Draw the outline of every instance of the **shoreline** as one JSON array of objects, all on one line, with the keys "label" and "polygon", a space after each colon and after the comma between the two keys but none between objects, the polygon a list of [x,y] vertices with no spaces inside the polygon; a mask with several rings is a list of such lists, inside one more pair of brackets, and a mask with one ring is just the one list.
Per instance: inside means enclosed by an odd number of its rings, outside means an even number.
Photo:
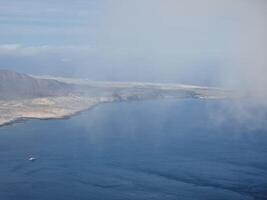
[{"label": "shoreline", "polygon": [[[133,100],[120,100],[116,99],[114,100],[99,102],[95,103],[95,104],[88,107],[80,110],[74,111],[71,113],[59,116],[49,117],[42,117],[44,118],[38,117],[20,117],[12,119],[9,121],[2,123],[0,123],[0,128],[7,126],[10,126],[17,123],[29,121],[27,120],[41,120],[39,121],[46,120],[63,120],[68,119],[81,114],[84,112],[90,111],[91,110],[100,105],[105,104],[117,103],[128,102],[132,102],[152,100],[157,100],[155,99],[151,99]],[[193,98],[191,99],[195,99],[197,98]]]},{"label": "shoreline", "polygon": [[18,117],[11,119],[8,121],[1,123],[0,124],[0,128],[7,126],[10,126],[17,123],[29,121],[27,120],[41,120],[39,121],[48,120],[63,120],[68,119],[75,116],[87,111],[88,111],[94,108],[99,105],[107,103],[113,103],[111,102],[99,102],[91,106],[80,110],[74,111],[71,113],[63,115],[51,117]]},{"label": "shoreline", "polygon": [[176,84],[147,83],[125,82],[101,82],[78,79],[70,79],[55,77],[42,78],[38,77],[30,77],[25,74],[21,74],[14,72],[4,71],[3,75],[14,82],[13,79],[20,81],[22,77],[28,80],[37,79],[34,81],[40,80],[45,81],[54,85],[55,81],[64,84],[71,84],[71,88],[64,85],[62,92],[57,93],[51,89],[44,94],[36,92],[28,94],[26,90],[25,92],[16,94],[16,90],[8,92],[0,99],[0,127],[23,121],[30,119],[46,120],[57,119],[65,119],[91,109],[100,104],[107,103],[152,100],[169,98],[176,99],[182,99],[189,98],[193,99],[212,100],[225,98],[229,96],[228,92],[218,88],[214,88],[199,86]]},{"label": "shoreline", "polygon": [[[4,127],[5,126],[9,126],[17,123],[24,122],[30,120],[63,120],[68,119],[72,117],[76,116],[84,112],[91,111],[89,110],[93,109],[98,106],[103,104],[114,103],[128,102],[141,101],[153,100],[166,99],[166,98],[155,98],[151,99],[137,99],[133,100],[117,99],[108,100],[95,102],[95,103],[89,106],[82,108],[78,110],[75,110],[69,113],[61,115],[56,115],[55,113],[55,116],[43,117],[38,116],[34,117],[23,117],[25,116],[19,117],[15,117],[12,119],[5,121],[7,122],[0,123],[0,128]],[[204,101],[218,100],[218,98],[210,98],[190,97],[184,97],[186,98],[181,98],[175,99],[177,98],[170,98],[175,100],[182,99],[192,99]]]},{"label": "shoreline", "polygon": [[[106,101],[100,102],[102,101],[95,103],[96,104],[90,106],[86,108],[81,109],[76,111],[74,111],[71,113],[59,116],[49,117],[19,117],[15,118],[3,123],[0,123],[0,128],[7,126],[10,126],[17,123],[29,121],[27,120],[41,120],[39,121],[48,120],[63,120],[71,118],[81,114],[84,112],[90,111],[91,110],[100,105],[105,104],[116,103],[127,102],[131,102],[134,100],[127,100],[129,101],[123,100],[117,100],[117,99],[115,100]],[[144,101],[146,100],[141,100]]]}]

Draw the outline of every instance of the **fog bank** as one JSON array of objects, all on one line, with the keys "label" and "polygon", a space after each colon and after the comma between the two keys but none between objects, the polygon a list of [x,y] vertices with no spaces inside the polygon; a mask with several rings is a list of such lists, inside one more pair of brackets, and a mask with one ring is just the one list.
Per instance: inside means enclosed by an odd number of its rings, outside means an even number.
[{"label": "fog bank", "polygon": [[0,20],[1,24],[0,31],[0,68],[6,68],[29,73],[88,78],[95,80],[170,82],[190,84],[209,85],[237,90],[243,95],[250,96],[264,103],[267,95],[265,88],[267,82],[265,77],[267,73],[266,60],[266,36],[267,2],[263,0],[205,0],[201,1],[193,0],[143,0],[85,1],[79,0],[74,2],[68,1],[57,1],[56,3],[30,0],[25,2],[7,0],[2,2]]}]

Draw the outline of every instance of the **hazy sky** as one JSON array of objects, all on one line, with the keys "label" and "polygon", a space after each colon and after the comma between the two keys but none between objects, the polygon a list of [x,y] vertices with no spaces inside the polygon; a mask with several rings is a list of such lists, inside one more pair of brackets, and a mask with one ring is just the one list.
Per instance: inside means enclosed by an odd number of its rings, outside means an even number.
[{"label": "hazy sky", "polygon": [[178,82],[195,84],[222,85],[228,87],[242,87],[249,90],[256,89],[262,91],[267,82],[265,76],[267,72],[266,68],[267,0],[83,0],[0,0],[0,68],[14,69],[21,72],[84,77],[99,80],[147,81],[168,82]]}]

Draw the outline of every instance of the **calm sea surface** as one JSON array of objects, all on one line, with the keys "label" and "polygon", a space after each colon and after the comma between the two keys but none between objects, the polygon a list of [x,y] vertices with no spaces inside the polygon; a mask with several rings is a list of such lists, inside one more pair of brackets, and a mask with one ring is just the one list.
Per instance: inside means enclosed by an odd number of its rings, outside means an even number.
[{"label": "calm sea surface", "polygon": [[[244,120],[233,117],[230,111],[224,111],[226,102],[191,100],[180,100],[176,101],[166,100],[162,101],[151,101],[107,104],[98,106],[91,110],[66,120],[31,120],[0,128],[0,200],[110,200],[148,200],[152,199],[163,200],[226,200],[267,199],[267,125],[258,120],[248,118]],[[36,161],[32,162],[27,159],[31,156],[38,157]]]}]

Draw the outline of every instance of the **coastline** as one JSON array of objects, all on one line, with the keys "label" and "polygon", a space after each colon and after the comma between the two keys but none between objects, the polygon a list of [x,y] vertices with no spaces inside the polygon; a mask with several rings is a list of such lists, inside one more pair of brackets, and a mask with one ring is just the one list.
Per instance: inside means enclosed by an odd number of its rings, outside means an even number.
[{"label": "coastline", "polygon": [[[162,99],[167,99],[165,98],[161,98],[141,99],[127,99],[129,100],[123,99],[115,99],[117,98],[111,99],[108,98],[104,100],[99,100],[94,102],[93,104],[91,101],[91,104],[80,108],[75,110],[69,111],[68,113],[62,114],[56,114],[53,116],[34,116],[29,117],[25,116],[14,117],[7,120],[3,122],[0,121],[0,128],[6,126],[12,125],[13,124],[27,121],[32,119],[37,120],[63,120],[68,119],[77,115],[95,108],[96,107],[103,104],[114,103],[126,102],[141,101],[151,100]],[[171,98],[174,99],[193,99],[205,101],[208,100],[218,100],[218,98],[210,98],[190,97],[192,98],[187,97],[184,98]]]},{"label": "coastline", "polygon": [[[98,100],[94,99],[83,99],[83,101],[71,102],[67,102],[70,104],[68,104],[69,108],[64,109],[56,107],[59,105],[54,105],[51,107],[46,107],[43,112],[43,109],[42,111],[38,110],[35,114],[34,112],[29,114],[30,113],[25,112],[25,113],[22,112],[18,114],[17,113],[8,117],[9,118],[1,117],[5,119],[2,119],[2,121],[0,117],[0,128],[6,126],[13,125],[11,124],[22,122],[33,119],[38,120],[60,120],[67,119],[74,116],[86,111],[90,110],[97,106],[101,104],[114,102],[118,100],[114,99],[110,99],[108,98],[103,100],[99,99]],[[72,106],[72,104],[70,103],[82,103],[78,107]],[[24,104],[22,108],[26,108],[26,111],[28,111],[26,106]],[[56,112],[53,110],[58,110],[63,112],[59,113],[61,112]],[[37,99],[33,99],[32,102],[36,100]]]},{"label": "coastline", "polygon": [[[10,118],[10,119],[3,122],[0,121],[0,128],[6,126],[10,126],[10,125],[18,123],[23,122],[30,120],[63,120],[68,119],[72,117],[76,116],[84,112],[90,111],[91,110],[100,105],[105,104],[114,103],[127,102],[131,102],[135,100],[130,100],[108,99],[110,100],[105,100],[103,101],[99,100],[99,101],[94,103],[89,106],[82,108],[78,110],[73,110],[73,111],[66,114],[61,115],[57,115],[46,117],[47,116],[41,117],[38,116],[34,117],[24,117],[26,116],[18,117]],[[145,99],[141,100],[138,101],[145,101]],[[136,99],[135,101],[137,101]]]},{"label": "coastline", "polygon": [[101,104],[108,103],[112,103],[110,102],[104,102],[102,103],[100,102],[95,104],[90,106],[91,107],[84,108],[80,110],[74,111],[71,113],[66,114],[62,115],[57,115],[49,117],[15,117],[2,123],[0,121],[0,128],[5,126],[9,126],[16,123],[24,122],[30,120],[61,120],[68,119],[74,116],[81,114],[83,112],[89,111],[90,110]]},{"label": "coastline", "polygon": [[84,112],[86,112],[91,110],[100,105],[104,104],[115,103],[126,102],[141,101],[145,101],[145,99],[141,100],[122,100],[114,99],[112,100],[102,101],[96,102],[96,103],[78,110],[76,110],[70,113],[62,115],[57,115],[49,117],[27,117],[16,117],[9,119],[11,120],[6,120],[6,122],[1,123],[1,120],[0,123],[0,128],[5,126],[9,126],[17,123],[24,122],[30,120],[63,120],[68,119],[72,117],[76,116]]},{"label": "coastline", "polygon": [[65,119],[91,109],[100,104],[118,102],[124,102],[139,101],[161,99],[189,99],[210,100],[223,99],[227,97],[227,93],[223,91],[205,88],[201,88],[189,86],[158,84],[150,84],[150,85],[143,83],[138,85],[127,83],[129,84],[124,83],[123,87],[120,85],[105,85],[99,88],[91,87],[93,88],[83,88],[81,85],[77,85],[82,89],[80,90],[74,91],[66,95],[29,98],[16,98],[9,100],[0,100],[0,127],[6,126],[15,123],[32,119],[42,120]]}]

